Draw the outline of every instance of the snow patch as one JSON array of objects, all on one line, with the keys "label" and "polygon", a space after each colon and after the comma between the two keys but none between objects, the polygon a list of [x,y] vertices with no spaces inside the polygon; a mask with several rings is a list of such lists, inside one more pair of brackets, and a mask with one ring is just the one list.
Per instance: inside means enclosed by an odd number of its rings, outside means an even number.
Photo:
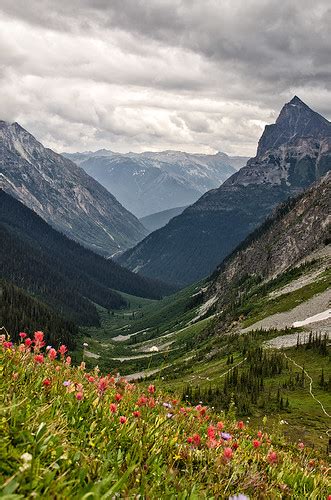
[{"label": "snow patch", "polygon": [[321,321],[328,319],[331,319],[331,309],[328,309],[324,311],[313,316],[309,317],[302,321],[298,321],[293,323],[292,326],[295,327],[299,327],[307,325],[313,323]]}]

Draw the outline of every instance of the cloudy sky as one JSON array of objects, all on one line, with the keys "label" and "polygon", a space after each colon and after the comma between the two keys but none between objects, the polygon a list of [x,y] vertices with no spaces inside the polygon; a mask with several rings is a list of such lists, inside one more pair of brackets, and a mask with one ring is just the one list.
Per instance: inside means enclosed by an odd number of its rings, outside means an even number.
[{"label": "cloudy sky", "polygon": [[257,141],[265,124],[273,122],[283,104],[295,94],[330,120],[331,116],[331,4],[330,0],[17,0],[0,0],[0,77],[1,119],[19,122],[47,146],[59,151],[95,150],[104,147],[122,152],[131,151],[174,149],[195,152],[215,152],[219,150],[232,154],[255,155]]}]

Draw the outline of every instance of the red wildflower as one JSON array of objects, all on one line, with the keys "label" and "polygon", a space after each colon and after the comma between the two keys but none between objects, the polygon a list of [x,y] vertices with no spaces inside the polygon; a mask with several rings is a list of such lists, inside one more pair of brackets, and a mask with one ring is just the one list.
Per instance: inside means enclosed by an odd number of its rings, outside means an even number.
[{"label": "red wildflower", "polygon": [[39,343],[43,341],[44,337],[44,333],[41,331],[36,331],[34,334],[34,339],[36,343]]},{"label": "red wildflower", "polygon": [[137,404],[139,406],[145,406],[147,404],[148,400],[148,398],[144,395],[143,395],[138,399]]},{"label": "red wildflower", "polygon": [[133,414],[134,417],[139,418],[141,416],[141,412],[139,411],[134,411]]},{"label": "red wildflower", "polygon": [[259,439],[261,439],[263,435],[262,431],[258,431],[257,435]]},{"label": "red wildflower", "polygon": [[229,447],[225,447],[223,453],[223,455],[226,460],[230,460],[233,456],[233,452],[231,448]]},{"label": "red wildflower", "polygon": [[51,380],[47,378],[43,380],[43,383],[42,381],[43,386],[48,387],[51,385]]},{"label": "red wildflower", "polygon": [[9,341],[4,341],[6,342],[2,342],[4,343],[2,344],[5,349],[11,349],[13,345],[13,343]]},{"label": "red wildflower", "polygon": [[149,384],[148,391],[148,392],[152,394],[155,393],[156,388],[155,387],[155,386],[151,384],[150,386]]},{"label": "red wildflower", "polygon": [[89,377],[87,378],[90,383],[93,383],[95,381],[95,377],[91,376],[87,376]]},{"label": "red wildflower", "polygon": [[62,344],[59,348],[58,351],[61,355],[61,356],[65,356],[64,355],[67,351],[68,350],[66,346]]},{"label": "red wildflower", "polygon": [[217,428],[220,432],[224,427],[224,423],[221,421],[220,420],[217,424]]},{"label": "red wildflower", "polygon": [[32,340],[30,338],[26,338],[25,342],[24,343],[26,347],[30,347],[32,343]]},{"label": "red wildflower", "polygon": [[104,377],[102,379],[101,377],[99,381],[98,388],[99,392],[103,393],[107,388],[109,383],[108,379]]},{"label": "red wildflower", "polygon": [[245,425],[243,421],[240,421],[237,423],[237,427],[240,429],[244,429],[245,427]]},{"label": "red wildflower", "polygon": [[116,413],[117,409],[117,405],[115,403],[111,403],[109,409],[110,407],[110,412],[112,413]]},{"label": "red wildflower", "polygon": [[66,359],[66,361],[65,361],[68,366],[71,364],[71,356],[67,356]]},{"label": "red wildflower", "polygon": [[172,403],[174,406],[177,405],[178,401],[177,399],[173,399],[172,402]]},{"label": "red wildflower", "polygon": [[150,408],[154,408],[155,406],[155,402],[154,398],[149,398],[148,401],[148,405]]},{"label": "red wildflower", "polygon": [[187,439],[187,443],[192,444],[193,442],[193,437],[188,437]]},{"label": "red wildflower", "polygon": [[193,435],[193,443],[197,446],[199,446],[201,443],[201,439],[200,435],[196,433],[196,434]]},{"label": "red wildflower", "polygon": [[57,353],[56,349],[52,348],[51,348],[48,353],[48,356],[50,360],[55,360],[57,355]]},{"label": "red wildflower", "polygon": [[234,450],[238,449],[239,445],[237,442],[233,442],[232,445],[232,449]]},{"label": "red wildflower", "polygon": [[298,448],[301,450],[303,450],[305,446],[303,442],[299,442],[298,444]]},{"label": "red wildflower", "polygon": [[127,422],[127,418],[124,416],[120,416],[120,419],[119,420],[121,424],[125,424]]},{"label": "red wildflower", "polygon": [[24,332],[20,332],[19,335],[20,338],[23,339],[27,337],[27,334]]},{"label": "red wildflower", "polygon": [[116,401],[119,402],[123,399],[123,397],[120,393],[116,393],[115,398]]},{"label": "red wildflower", "polygon": [[83,392],[77,392],[76,394],[76,398],[78,401],[82,400],[84,396],[83,397]]},{"label": "red wildflower", "polygon": [[256,448],[260,447],[261,443],[261,442],[255,439],[254,441],[253,439],[253,444],[254,448]]},{"label": "red wildflower", "polygon": [[215,439],[215,428],[213,426],[209,426],[207,430],[207,434],[209,439]]},{"label": "red wildflower", "polygon": [[274,464],[277,463],[278,459],[277,453],[273,451],[270,451],[267,456],[267,459],[270,464]]},{"label": "red wildflower", "polygon": [[35,363],[43,363],[44,361],[44,356],[42,354],[38,354],[34,356],[34,359]]}]

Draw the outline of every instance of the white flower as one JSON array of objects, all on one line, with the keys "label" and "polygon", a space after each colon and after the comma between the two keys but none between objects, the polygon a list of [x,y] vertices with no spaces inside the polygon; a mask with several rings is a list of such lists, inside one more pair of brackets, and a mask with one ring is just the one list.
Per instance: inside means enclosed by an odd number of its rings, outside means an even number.
[{"label": "white flower", "polygon": [[83,347],[88,347],[88,343],[84,342],[83,345]]},{"label": "white flower", "polygon": [[23,453],[21,456],[22,461],[23,459],[23,462],[30,462],[32,459],[33,458],[31,454],[26,452],[27,453]]}]

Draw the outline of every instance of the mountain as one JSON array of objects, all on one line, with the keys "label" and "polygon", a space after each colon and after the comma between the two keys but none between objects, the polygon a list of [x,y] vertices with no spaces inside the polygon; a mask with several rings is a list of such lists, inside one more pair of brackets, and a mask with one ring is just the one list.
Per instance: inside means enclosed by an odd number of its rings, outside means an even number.
[{"label": "mountain", "polygon": [[325,174],[331,167],[331,123],[312,110],[295,96],[291,101],[284,106],[274,126],[266,126],[259,143],[256,157],[249,160],[246,166],[234,174],[219,187],[206,193],[193,205],[189,207],[180,215],[172,220],[164,227],[146,237],[143,241],[119,257],[119,262],[135,272],[182,286],[198,280],[212,272],[214,268],[270,214],[276,205],[298,194]]},{"label": "mountain", "polygon": [[45,147],[17,123],[11,124],[0,120],[0,146],[1,154],[0,171],[1,187],[33,210],[55,228],[71,238],[101,254],[108,256],[127,248],[141,240],[147,233],[139,221],[118,202],[115,197],[73,162]]},{"label": "mountain", "polygon": [[187,207],[178,207],[152,214],[151,214],[140,219],[140,221],[149,232],[152,232],[164,226],[174,217],[181,214]]},{"label": "mountain", "polygon": [[170,291],[168,287],[132,273],[112,261],[94,253],[54,229],[34,212],[2,190],[0,190],[0,234],[1,238],[0,255],[1,277],[49,304],[55,311],[79,324],[92,325],[99,324],[99,318],[95,305],[98,304],[108,309],[118,309],[126,305],[126,302],[116,290],[139,296],[156,299]]},{"label": "mountain", "polygon": [[87,173],[93,177],[111,192],[129,210],[140,218],[158,212],[194,203],[202,194],[211,189],[217,187],[236,171],[238,165],[243,166],[248,158],[234,157],[232,158],[222,152],[214,155],[196,154],[174,151],[134,153],[120,154],[105,150],[100,151],[65,155],[85,169]]},{"label": "mountain", "polygon": [[225,259],[212,275],[207,286],[204,287],[204,300],[209,301],[210,307],[221,309],[226,305],[232,304],[242,298],[245,291],[257,284],[273,280],[299,265],[313,259],[316,253],[330,243],[330,221],[331,175],[329,171],[323,178],[301,194],[280,205],[275,212]]}]

